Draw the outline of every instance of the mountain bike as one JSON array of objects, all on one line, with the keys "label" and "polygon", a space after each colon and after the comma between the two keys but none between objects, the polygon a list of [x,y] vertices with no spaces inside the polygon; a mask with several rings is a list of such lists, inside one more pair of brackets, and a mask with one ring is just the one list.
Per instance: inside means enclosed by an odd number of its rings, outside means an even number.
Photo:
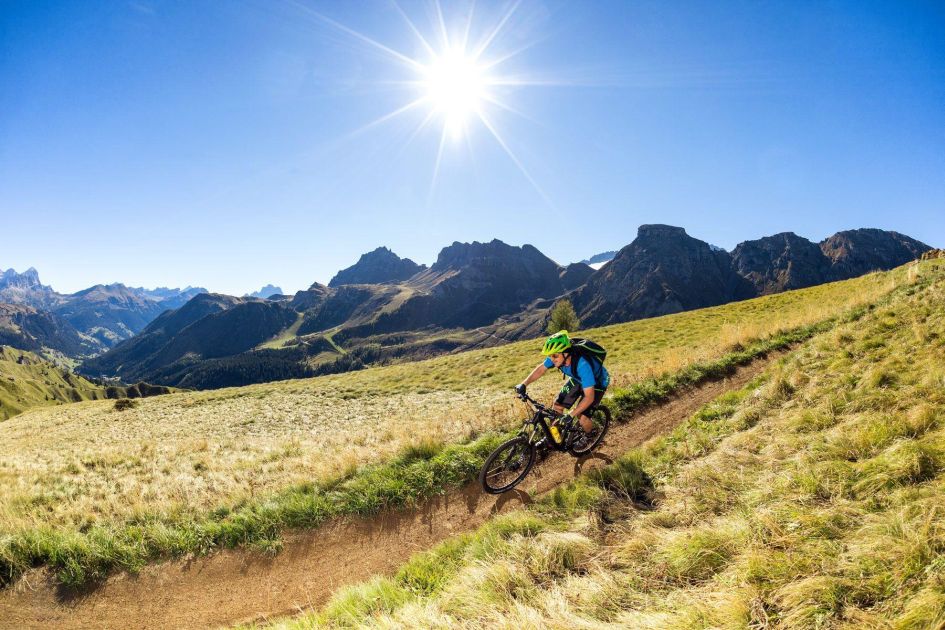
[{"label": "mountain bike", "polygon": [[[578,420],[563,421],[558,413],[524,394],[518,394],[519,398],[528,404],[534,412],[531,418],[526,419],[518,435],[502,444],[487,458],[479,475],[479,480],[485,492],[492,494],[500,494],[514,488],[528,475],[535,461],[537,451],[541,448],[567,452],[578,458],[590,452],[600,444],[608,430],[611,419],[611,412],[606,406],[598,405],[584,414],[592,420],[594,426],[589,434],[585,434]],[[558,428],[560,441],[555,439],[551,429],[552,425]]]}]

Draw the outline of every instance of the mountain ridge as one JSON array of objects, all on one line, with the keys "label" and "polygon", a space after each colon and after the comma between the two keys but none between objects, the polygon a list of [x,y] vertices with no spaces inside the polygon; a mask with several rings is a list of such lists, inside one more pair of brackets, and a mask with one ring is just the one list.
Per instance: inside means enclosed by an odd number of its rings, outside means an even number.
[{"label": "mountain ridge", "polygon": [[207,290],[189,286],[183,290],[161,287],[151,290],[139,287],[128,287],[121,283],[97,284],[71,294],[62,294],[41,283],[38,273],[33,266],[19,274],[12,268],[0,273],[0,302],[27,306],[50,313],[65,320],[81,334],[96,340],[92,345],[86,344],[77,356],[87,356],[96,354],[142,331],[145,326],[163,311],[180,307],[195,295]]},{"label": "mountain ridge", "polygon": [[[453,243],[441,250],[435,263],[402,281],[328,286],[317,284],[264,310],[244,299],[202,298],[196,302],[217,305],[197,318],[209,318],[183,339],[173,339],[183,331],[146,331],[81,368],[94,375],[116,373],[126,380],[147,380],[177,386],[186,376],[188,388],[212,386],[213,377],[228,385],[354,369],[380,362],[418,358],[473,347],[481,347],[541,334],[550,308],[562,296],[571,299],[584,326],[596,326],[710,306],[837,279],[862,270],[881,269],[900,260],[912,260],[930,247],[900,234],[867,229],[843,231],[824,240],[833,256],[815,255],[821,247],[789,232],[741,243],[730,253],[688,235],[684,228],[659,224],[641,225],[636,238],[598,271],[578,262],[563,268],[530,245],[512,246],[495,239],[489,242]],[[218,338],[221,348],[210,348],[208,338]],[[218,335],[213,330],[220,325],[228,332]],[[872,260],[868,254],[874,248],[880,253]],[[384,257],[397,256],[384,247]]]}]

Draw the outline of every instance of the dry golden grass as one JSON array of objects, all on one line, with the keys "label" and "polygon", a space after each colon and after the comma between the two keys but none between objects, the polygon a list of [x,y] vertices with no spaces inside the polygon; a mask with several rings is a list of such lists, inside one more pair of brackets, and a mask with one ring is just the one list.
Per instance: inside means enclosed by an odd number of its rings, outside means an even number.
[{"label": "dry golden grass", "polygon": [[[411,559],[398,573],[339,591],[323,610],[273,624],[280,628],[363,627],[382,628],[723,628],[848,629],[859,628],[936,629],[945,627],[945,298],[945,264],[922,269],[891,301],[807,342],[759,381],[715,400],[669,435],[657,438],[597,474],[580,480],[526,509],[496,518],[479,530]],[[648,478],[650,504],[643,510],[626,500],[638,480]]]},{"label": "dry golden grass", "polygon": [[[513,424],[523,411],[507,393],[538,362],[538,342],[530,341],[427,360],[310,379],[279,382],[207,392],[183,393],[141,400],[136,408],[116,412],[112,402],[86,402],[62,407],[33,410],[0,424],[0,534],[32,528],[40,524],[69,529],[105,522],[123,522],[140,515],[206,511],[250,497],[264,496],[298,482],[323,480],[388,457],[413,443],[434,441],[455,442],[484,431]],[[746,340],[830,317],[856,304],[872,301],[903,280],[905,269],[699,311],[583,331],[609,349],[608,365],[617,387],[720,354]],[[543,396],[551,395],[561,381],[548,376],[533,387]]]},{"label": "dry golden grass", "polygon": [[3,455],[0,461],[0,531],[39,523],[80,527],[108,518],[126,518],[144,510],[204,510],[306,481],[323,479],[368,462],[384,459],[420,438],[451,443],[510,421],[512,402],[484,390],[365,396],[347,400],[300,382],[251,386],[235,391],[193,393],[142,399],[136,408],[115,412],[113,401],[80,403],[63,408],[34,410],[1,426]]}]

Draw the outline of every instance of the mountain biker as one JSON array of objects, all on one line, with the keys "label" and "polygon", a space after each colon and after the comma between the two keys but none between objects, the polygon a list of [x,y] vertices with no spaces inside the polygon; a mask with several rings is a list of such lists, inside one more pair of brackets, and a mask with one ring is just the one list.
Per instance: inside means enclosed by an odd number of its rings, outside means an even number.
[{"label": "mountain biker", "polygon": [[[524,394],[528,385],[538,379],[549,369],[553,367],[558,368],[567,378],[553,406],[554,411],[564,415],[561,421],[570,424],[572,418],[577,418],[584,434],[578,436],[578,440],[586,440],[593,429],[593,422],[584,414],[600,403],[610,382],[609,373],[600,362],[586,356],[572,353],[572,343],[567,331],[563,330],[548,337],[542,349],[542,354],[546,356],[545,360],[537,365],[524,381],[515,387],[516,392]],[[569,413],[564,413],[573,406]]]}]

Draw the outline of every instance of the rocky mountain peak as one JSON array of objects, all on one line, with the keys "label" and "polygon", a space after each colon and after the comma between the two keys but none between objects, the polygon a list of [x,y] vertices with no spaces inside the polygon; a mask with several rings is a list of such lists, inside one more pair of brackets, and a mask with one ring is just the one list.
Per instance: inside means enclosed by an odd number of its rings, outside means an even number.
[{"label": "rocky mountain peak", "polygon": [[821,242],[820,248],[825,256],[829,259],[831,267],[831,279],[840,279],[853,277],[879,269],[889,269],[918,258],[932,247],[898,232],[869,228],[864,228],[839,232]]},{"label": "rocky mountain peak", "polygon": [[557,264],[553,262],[532,245],[526,244],[520,247],[509,245],[498,239],[483,244],[477,241],[470,243],[456,242],[440,251],[436,263],[431,267],[431,271],[444,271],[448,269],[455,269],[482,264],[495,264],[503,261],[511,263],[515,261],[546,266],[550,265],[557,269]]},{"label": "rocky mountain peak", "polygon": [[440,251],[436,262],[428,269],[410,279],[408,283],[412,295],[396,309],[379,317],[372,330],[390,332],[431,325],[449,328],[472,328],[492,323],[499,316],[520,311],[538,298],[552,298],[563,293],[562,267],[530,245],[516,247],[495,239],[489,242],[454,243]]},{"label": "rocky mountain peak", "polygon": [[389,249],[382,246],[361,256],[356,264],[340,271],[330,280],[328,287],[335,287],[348,284],[378,284],[405,280],[426,268],[426,265],[420,265],[409,259],[401,258]]},{"label": "rocky mountain peak", "polygon": [[756,240],[746,241],[737,245],[732,254],[733,266],[738,273],[752,283],[759,295],[812,286],[826,281],[827,262],[819,247],[810,241],[791,232],[784,232]]},{"label": "rocky mountain peak", "polygon": [[22,273],[18,273],[12,268],[8,269],[0,274],[0,289],[10,288],[40,290],[50,290],[50,288],[41,284],[39,277],[38,272],[33,266]]},{"label": "rocky mountain peak", "polygon": [[584,325],[598,325],[655,316],[719,304],[752,296],[754,292],[748,282],[732,269],[730,253],[713,249],[708,243],[689,236],[683,228],[658,224],[640,225],[637,238],[617,253],[613,260],[592,275],[584,286],[576,291],[573,302]]},{"label": "rocky mountain peak", "polygon": [[645,239],[676,238],[688,236],[684,228],[662,224],[645,224],[638,227],[637,239]]}]

